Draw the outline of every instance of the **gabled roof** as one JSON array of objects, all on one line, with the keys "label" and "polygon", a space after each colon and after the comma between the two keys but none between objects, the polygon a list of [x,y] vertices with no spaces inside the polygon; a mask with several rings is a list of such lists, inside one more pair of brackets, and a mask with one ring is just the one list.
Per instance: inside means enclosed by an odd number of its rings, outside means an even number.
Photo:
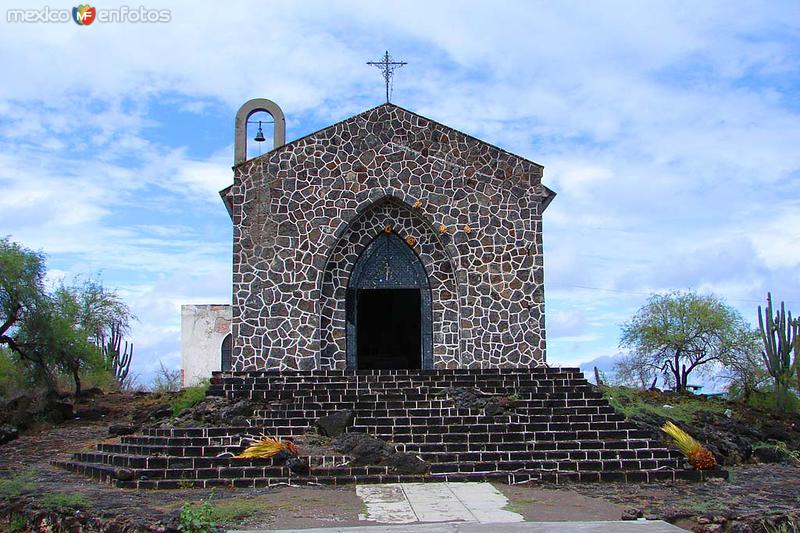
[{"label": "gabled roof", "polygon": [[[503,149],[497,146],[465,133],[392,103],[388,102],[369,109],[296,139],[256,157],[235,165],[234,169],[247,165],[258,159],[270,157],[278,151],[289,150],[303,141],[327,131],[347,122],[361,120],[368,120],[375,112],[383,109],[390,110],[396,109],[426,122],[447,133],[451,133],[473,141],[504,154],[512,156],[520,161],[543,169],[543,166],[533,161]],[[545,197],[542,212],[546,208],[556,195],[556,193],[542,184],[541,186]],[[230,187],[219,192],[230,214],[232,213],[232,208],[230,194]]]}]

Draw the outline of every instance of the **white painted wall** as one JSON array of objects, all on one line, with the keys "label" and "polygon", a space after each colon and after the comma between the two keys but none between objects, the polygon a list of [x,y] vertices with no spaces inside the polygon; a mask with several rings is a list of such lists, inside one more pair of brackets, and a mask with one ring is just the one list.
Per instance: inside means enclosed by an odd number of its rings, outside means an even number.
[{"label": "white painted wall", "polygon": [[232,307],[228,305],[208,304],[204,305],[181,305],[181,349],[182,371],[182,386],[186,387],[194,385],[205,378],[210,378],[213,371],[221,370],[221,348],[223,340],[231,331]]}]

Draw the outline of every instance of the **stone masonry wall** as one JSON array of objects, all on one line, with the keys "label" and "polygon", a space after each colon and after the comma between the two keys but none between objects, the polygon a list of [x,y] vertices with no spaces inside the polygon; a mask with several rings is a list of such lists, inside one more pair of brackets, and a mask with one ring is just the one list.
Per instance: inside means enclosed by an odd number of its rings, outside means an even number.
[{"label": "stone masonry wall", "polygon": [[541,213],[554,194],[541,184],[543,167],[388,103],[385,104],[238,165],[229,195],[234,223],[234,267],[233,306],[234,368],[240,370],[345,368],[344,295],[350,270],[367,244],[390,223],[402,238],[410,237],[428,275],[432,291],[434,367],[537,366],[545,361],[543,270]]}]

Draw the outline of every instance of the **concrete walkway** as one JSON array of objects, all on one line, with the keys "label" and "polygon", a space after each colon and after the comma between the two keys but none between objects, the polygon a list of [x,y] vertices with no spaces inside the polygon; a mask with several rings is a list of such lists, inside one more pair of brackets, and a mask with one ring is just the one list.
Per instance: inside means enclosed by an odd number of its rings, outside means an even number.
[{"label": "concrete walkway", "polygon": [[229,532],[233,533],[381,533],[385,532],[398,533],[555,533],[682,533],[686,531],[663,521],[648,521],[640,520],[634,521],[572,522],[523,522],[494,524],[466,523],[412,524],[388,526],[384,525],[378,526],[332,528],[279,530],[263,530],[244,532]]},{"label": "concrete walkway", "polygon": [[[377,522],[382,525],[372,526],[274,530],[269,531],[284,533],[294,532],[301,533],[378,533],[388,531],[395,533],[521,533],[525,532],[550,533],[578,532],[585,533],[673,533],[684,531],[663,521],[635,521],[525,522],[522,515],[505,509],[509,502],[506,496],[489,483],[398,483],[400,484],[356,485],[356,492],[363,502],[365,511],[359,515],[359,520]],[[260,533],[265,530],[247,532]]]},{"label": "concrete walkway", "polygon": [[503,509],[509,500],[490,483],[443,483],[405,483],[356,486],[356,493],[362,499],[367,511],[359,516],[359,520],[367,520],[385,524],[452,522],[504,523],[523,522],[523,518],[520,514]]}]

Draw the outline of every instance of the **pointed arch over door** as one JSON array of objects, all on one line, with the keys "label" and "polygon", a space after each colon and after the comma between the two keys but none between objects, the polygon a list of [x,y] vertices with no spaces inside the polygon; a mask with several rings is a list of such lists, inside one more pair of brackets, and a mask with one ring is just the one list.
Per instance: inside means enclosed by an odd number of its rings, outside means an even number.
[{"label": "pointed arch over door", "polygon": [[433,368],[432,355],[432,309],[430,284],[422,262],[415,252],[396,233],[382,232],[366,247],[353,267],[348,283],[346,297],[347,367],[353,369],[384,368]]}]

